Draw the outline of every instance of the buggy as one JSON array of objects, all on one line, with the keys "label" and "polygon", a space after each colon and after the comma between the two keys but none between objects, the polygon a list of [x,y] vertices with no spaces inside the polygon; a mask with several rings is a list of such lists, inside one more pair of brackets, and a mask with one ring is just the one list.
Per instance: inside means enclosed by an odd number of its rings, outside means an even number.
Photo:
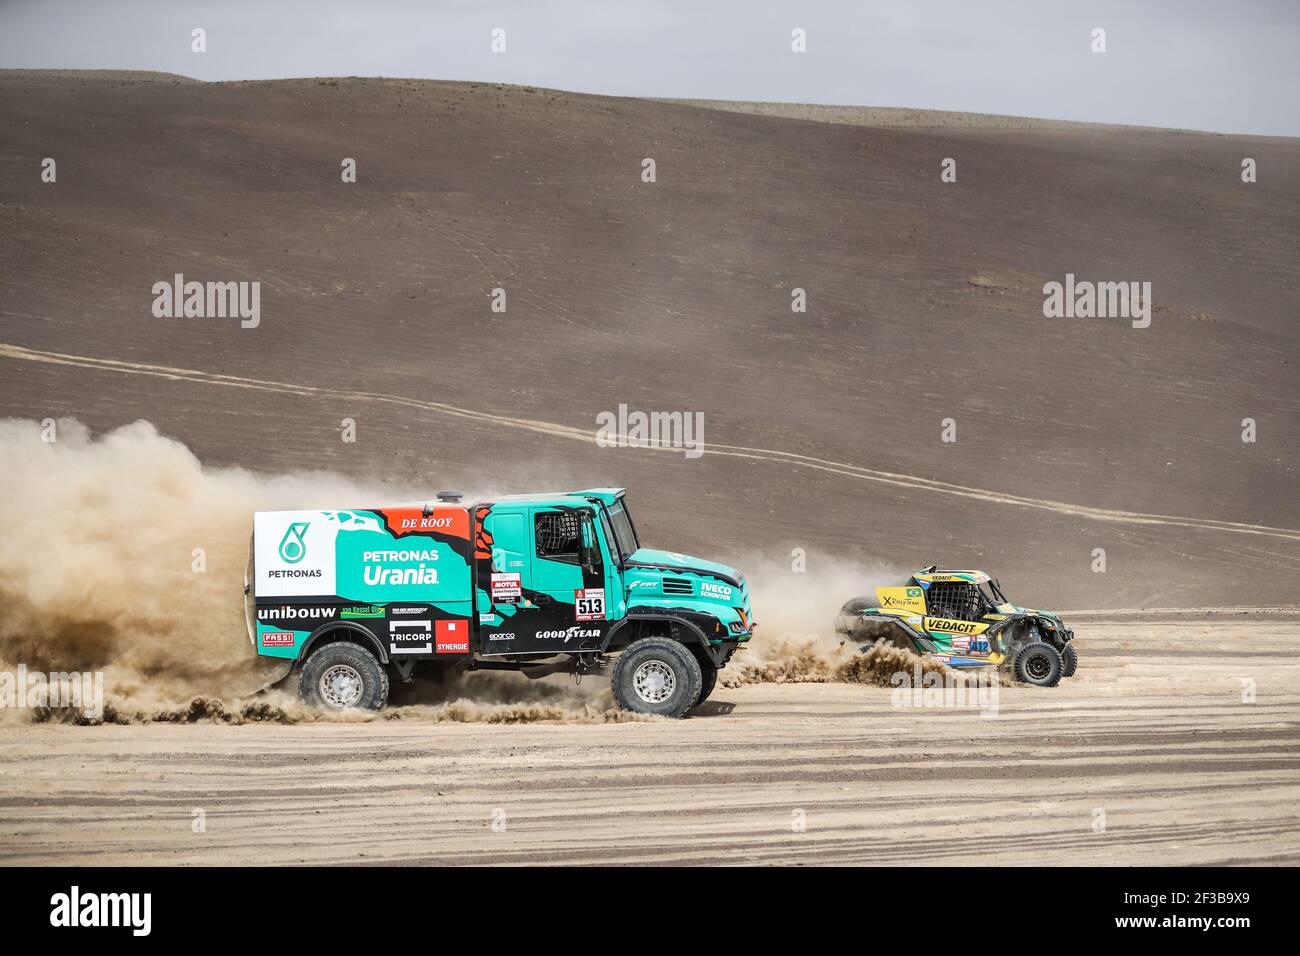
[{"label": "buggy", "polygon": [[843,606],[836,623],[837,632],[865,652],[879,642],[894,644],[957,668],[1000,667],[1019,682],[1050,687],[1076,672],[1078,659],[1072,640],[1074,635],[1056,613],[1020,607],[1007,600],[996,580],[980,570],[943,570],[933,565],[915,572],[903,586],[877,588],[874,597],[854,597]]}]

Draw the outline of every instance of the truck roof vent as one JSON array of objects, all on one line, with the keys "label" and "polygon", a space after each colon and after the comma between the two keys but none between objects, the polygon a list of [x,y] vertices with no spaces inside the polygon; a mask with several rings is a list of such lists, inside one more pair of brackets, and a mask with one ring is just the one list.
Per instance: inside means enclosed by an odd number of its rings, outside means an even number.
[{"label": "truck roof vent", "polygon": [[437,500],[444,502],[458,502],[462,500],[463,494],[457,491],[438,491],[436,495]]},{"label": "truck roof vent", "polygon": [[662,589],[665,594],[689,594],[693,593],[693,587],[692,582],[688,579],[672,578],[664,577],[662,584]]}]

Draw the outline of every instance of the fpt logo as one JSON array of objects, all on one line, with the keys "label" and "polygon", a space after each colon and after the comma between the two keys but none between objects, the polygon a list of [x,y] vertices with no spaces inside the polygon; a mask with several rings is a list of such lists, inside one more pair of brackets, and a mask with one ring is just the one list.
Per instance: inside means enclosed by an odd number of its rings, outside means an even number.
[{"label": "fpt logo", "polygon": [[294,564],[301,562],[306,557],[306,547],[304,536],[311,522],[293,522],[289,526],[279,545],[278,554],[285,563]]}]

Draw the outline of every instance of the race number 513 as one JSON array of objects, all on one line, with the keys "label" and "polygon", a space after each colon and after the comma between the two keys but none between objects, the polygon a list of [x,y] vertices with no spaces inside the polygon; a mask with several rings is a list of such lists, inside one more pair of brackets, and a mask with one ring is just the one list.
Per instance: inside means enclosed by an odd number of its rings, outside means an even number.
[{"label": "race number 513", "polygon": [[577,589],[575,593],[575,616],[578,621],[601,620],[605,619],[605,597],[603,589]]}]

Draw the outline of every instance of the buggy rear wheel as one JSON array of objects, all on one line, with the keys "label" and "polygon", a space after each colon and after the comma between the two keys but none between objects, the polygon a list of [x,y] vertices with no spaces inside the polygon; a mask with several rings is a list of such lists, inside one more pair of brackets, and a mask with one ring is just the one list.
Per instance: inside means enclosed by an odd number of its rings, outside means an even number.
[{"label": "buggy rear wheel", "polygon": [[1061,653],[1063,665],[1062,670],[1062,677],[1067,678],[1071,677],[1076,673],[1078,662],[1078,657],[1077,652],[1072,644],[1067,643]]}]

